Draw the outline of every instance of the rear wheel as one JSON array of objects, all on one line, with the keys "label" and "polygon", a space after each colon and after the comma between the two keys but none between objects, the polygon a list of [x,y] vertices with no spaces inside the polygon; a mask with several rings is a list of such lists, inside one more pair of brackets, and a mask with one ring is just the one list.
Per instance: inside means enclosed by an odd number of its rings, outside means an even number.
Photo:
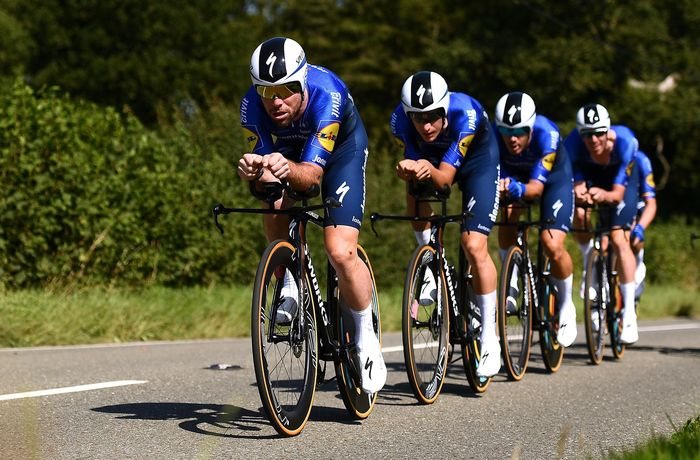
[{"label": "rear wheel", "polygon": [[[411,258],[405,278],[402,310],[402,330],[404,357],[408,379],[416,399],[423,404],[431,404],[437,399],[443,385],[448,359],[448,346],[449,316],[446,308],[447,296],[446,285],[442,270],[435,271],[436,250],[432,246],[427,245],[416,248]],[[429,292],[423,292],[429,276],[433,276],[436,286],[434,296]]]},{"label": "rear wheel", "polygon": [[530,357],[532,330],[531,298],[529,296],[529,274],[526,268],[525,255],[523,249],[517,246],[512,246],[506,254],[501,272],[500,292],[497,317],[503,358],[508,375],[512,380],[519,381],[524,377]]},{"label": "rear wheel", "polygon": [[586,268],[586,276],[584,282],[584,315],[587,349],[592,363],[598,364],[602,361],[604,346],[604,339],[606,323],[605,316],[605,305],[603,301],[601,277],[604,275],[599,271],[604,271],[604,266],[605,262],[604,257],[599,250],[591,247]]},{"label": "rear wheel", "polygon": [[[314,396],[317,373],[317,344],[315,311],[311,302],[304,302],[308,287],[308,280],[303,283],[294,278],[299,294],[296,300],[297,308],[292,313],[292,321],[285,324],[277,324],[276,315],[277,309],[282,303],[281,293],[285,274],[295,277],[296,264],[294,247],[286,241],[278,240],[269,245],[261,259],[256,275],[253,294],[251,324],[253,359],[257,384],[263,407],[272,425],[278,433],[284,436],[293,436],[300,433],[309,417]],[[308,304],[309,308],[302,308]]]},{"label": "rear wheel", "polygon": [[[358,375],[353,376],[348,359],[335,363],[335,368],[339,390],[346,409],[354,417],[358,419],[364,419],[368,417],[372,410],[377,397],[377,393],[371,394],[365,392],[361,389]],[[336,323],[337,340],[343,349],[349,349],[354,348],[355,325],[350,309],[343,302],[341,294],[339,301],[338,315]],[[374,274],[368,257],[364,249],[358,245],[357,250],[358,257],[368,268],[372,282],[372,312],[374,331],[381,345],[381,325],[379,305]]]},{"label": "rear wheel", "polygon": [[[564,349],[557,341],[557,337],[559,321],[557,306],[557,299],[554,291],[549,284],[546,279],[542,279],[543,286],[541,287],[540,310],[542,320],[544,324],[540,331],[540,345],[546,369],[551,372],[555,372],[559,370],[563,359]],[[550,262],[548,258],[544,256],[544,266],[540,273],[548,273],[550,269]]]}]

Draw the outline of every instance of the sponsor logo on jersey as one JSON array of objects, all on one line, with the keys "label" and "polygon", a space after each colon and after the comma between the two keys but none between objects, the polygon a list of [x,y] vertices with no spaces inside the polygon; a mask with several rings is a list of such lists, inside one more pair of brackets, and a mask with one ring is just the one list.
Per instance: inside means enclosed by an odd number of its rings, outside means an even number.
[{"label": "sponsor logo on jersey", "polygon": [[467,153],[469,145],[470,145],[474,137],[474,134],[468,134],[463,131],[460,135],[460,139],[458,145],[459,151],[462,157],[465,157]]},{"label": "sponsor logo on jersey", "polygon": [[553,152],[546,155],[542,158],[542,164],[544,168],[548,171],[551,171],[554,165],[556,158],[556,152]]},{"label": "sponsor logo on jersey", "polygon": [[328,152],[332,152],[334,148],[335,142],[337,138],[340,126],[338,122],[321,121],[316,137],[320,145]]},{"label": "sponsor logo on jersey", "polygon": [[248,145],[250,153],[251,152],[255,151],[256,148],[260,139],[256,126],[252,126],[243,126],[242,128]]},{"label": "sponsor logo on jersey", "polygon": [[651,173],[647,175],[645,180],[647,185],[653,188],[655,188],[655,184],[653,176]]},{"label": "sponsor logo on jersey", "polygon": [[626,169],[626,175],[629,176],[631,175],[632,170],[634,166],[634,161],[630,161],[627,166]]}]

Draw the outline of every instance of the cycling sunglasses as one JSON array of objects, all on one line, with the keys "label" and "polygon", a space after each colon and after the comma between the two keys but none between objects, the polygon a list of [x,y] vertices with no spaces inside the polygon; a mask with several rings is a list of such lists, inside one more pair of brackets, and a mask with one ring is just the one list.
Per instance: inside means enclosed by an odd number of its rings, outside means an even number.
[{"label": "cycling sunglasses", "polygon": [[607,130],[604,130],[600,131],[589,131],[581,132],[581,137],[585,138],[600,137],[605,136],[603,135],[607,134]]},{"label": "cycling sunglasses", "polygon": [[515,136],[517,137],[529,134],[531,129],[528,127],[510,128],[502,126],[498,126],[498,131],[503,135],[509,137]]},{"label": "cycling sunglasses", "polygon": [[427,112],[409,112],[408,114],[411,120],[415,122],[420,124],[433,123],[445,116],[444,110],[440,108]]},{"label": "cycling sunglasses", "polygon": [[291,82],[289,83],[269,86],[263,85],[255,85],[256,91],[262,98],[269,99],[285,99],[302,91],[300,82]]}]

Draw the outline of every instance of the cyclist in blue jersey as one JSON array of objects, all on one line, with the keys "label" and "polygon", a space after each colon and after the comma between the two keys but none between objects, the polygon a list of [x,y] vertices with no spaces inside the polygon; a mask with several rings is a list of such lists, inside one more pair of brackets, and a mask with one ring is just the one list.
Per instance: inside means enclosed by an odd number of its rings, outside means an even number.
[{"label": "cyclist in blue jersey", "polygon": [[[638,142],[633,132],[627,127],[620,125],[611,125],[609,113],[606,108],[599,104],[588,104],[578,110],[576,118],[577,127],[566,138],[565,147],[570,156],[574,175],[574,192],[576,201],[591,204],[606,203],[616,206],[609,218],[613,229],[610,234],[613,245],[619,257],[621,288],[623,304],[623,331],[621,337],[623,343],[631,344],[638,340],[638,334],[635,307],[635,286],[634,282],[635,260],[629,241],[629,230],[636,214],[637,192],[637,177],[634,160],[638,149]],[[582,232],[575,234],[584,257],[585,268],[590,244],[590,235]],[[584,228],[585,211],[578,208],[574,218],[574,227],[580,229]],[[593,318],[594,326],[600,319]]]},{"label": "cyclist in blue jersey", "polygon": [[[364,126],[347,87],[336,74],[322,67],[308,64],[303,48],[293,39],[278,37],[265,41],[257,47],[251,58],[250,71],[253,84],[242,100],[240,108],[241,123],[248,142],[249,153],[245,153],[238,163],[238,175],[246,181],[270,182],[285,180],[296,190],[306,190],[319,183],[323,197],[333,197],[342,203],[342,207],[331,209],[325,217],[324,244],[328,257],[336,272],[344,299],[351,308],[356,325],[356,344],[360,365],[362,389],[370,393],[378,392],[385,384],[387,371],[373,327],[371,302],[372,298],[370,273],[356,252],[364,210],[365,190],[365,169],[368,153],[368,140]],[[278,321],[290,320],[295,310],[298,288],[288,272],[284,277],[282,294],[285,299],[278,311]],[[268,241],[288,236],[288,220],[285,216],[264,215],[264,231]],[[275,208],[284,208],[294,204],[286,194],[274,204]]]},{"label": "cyclist in blue jersey", "polygon": [[[522,92],[511,92],[501,97],[496,106],[495,125],[499,133],[498,140],[501,168],[501,192],[513,199],[531,200],[541,197],[541,218],[543,225],[540,235],[545,252],[552,262],[551,279],[558,293],[557,298],[559,317],[558,342],[566,348],[573,343],[577,335],[575,306],[572,299],[573,274],[573,262],[563,243],[571,227],[573,215],[573,174],[557,126],[547,118],[536,113],[535,101],[527,94]],[[516,227],[504,226],[499,228],[498,235],[501,259],[505,258],[507,248],[516,243]],[[506,222],[517,222],[522,208],[508,206],[501,211],[506,215]],[[508,302],[514,305],[517,294],[517,266],[509,290]]]},{"label": "cyclist in blue jersey", "polygon": [[[486,113],[479,102],[464,93],[449,92],[445,79],[435,72],[421,71],[408,78],[402,87],[401,102],[391,116],[391,129],[404,153],[404,159],[397,164],[397,176],[406,181],[431,181],[437,189],[457,183],[462,192],[462,207],[475,215],[462,223],[461,244],[472,269],[477,302],[482,314],[481,355],[477,371],[479,376],[488,377],[498,373],[501,363],[500,346],[496,333],[496,293],[497,271],[487,249],[487,238],[496,219],[498,210],[499,163],[496,141]],[[427,244],[430,238],[429,223],[414,223],[414,230],[419,244]],[[436,286],[433,274],[428,271],[426,275],[425,291],[434,298]],[[433,213],[428,203],[421,203],[420,216],[428,216]],[[407,193],[407,204],[410,214],[415,211],[414,197]]]},{"label": "cyclist in blue jersey", "polygon": [[643,260],[644,252],[645,231],[655,218],[657,210],[656,193],[656,189],[651,162],[646,154],[638,149],[635,162],[637,166],[639,186],[639,200],[637,204],[637,214],[636,223],[631,234],[631,240],[632,248],[636,258],[635,285],[635,296],[638,300],[644,288],[644,281],[646,273],[646,267]]}]

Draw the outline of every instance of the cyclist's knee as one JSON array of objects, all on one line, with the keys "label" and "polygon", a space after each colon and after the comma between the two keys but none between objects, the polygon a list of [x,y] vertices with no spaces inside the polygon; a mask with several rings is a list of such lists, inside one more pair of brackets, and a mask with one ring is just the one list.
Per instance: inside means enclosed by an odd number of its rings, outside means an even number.
[{"label": "cyclist's knee", "polygon": [[325,247],[330,262],[337,272],[346,273],[351,273],[358,262],[356,248],[356,243],[353,241],[345,241],[336,239],[331,241],[327,241]]},{"label": "cyclist's knee", "polygon": [[470,232],[472,233],[463,232],[461,239],[461,245],[465,253],[470,260],[470,262],[478,264],[484,262],[491,257],[488,252],[487,240],[488,236],[477,232]]}]

